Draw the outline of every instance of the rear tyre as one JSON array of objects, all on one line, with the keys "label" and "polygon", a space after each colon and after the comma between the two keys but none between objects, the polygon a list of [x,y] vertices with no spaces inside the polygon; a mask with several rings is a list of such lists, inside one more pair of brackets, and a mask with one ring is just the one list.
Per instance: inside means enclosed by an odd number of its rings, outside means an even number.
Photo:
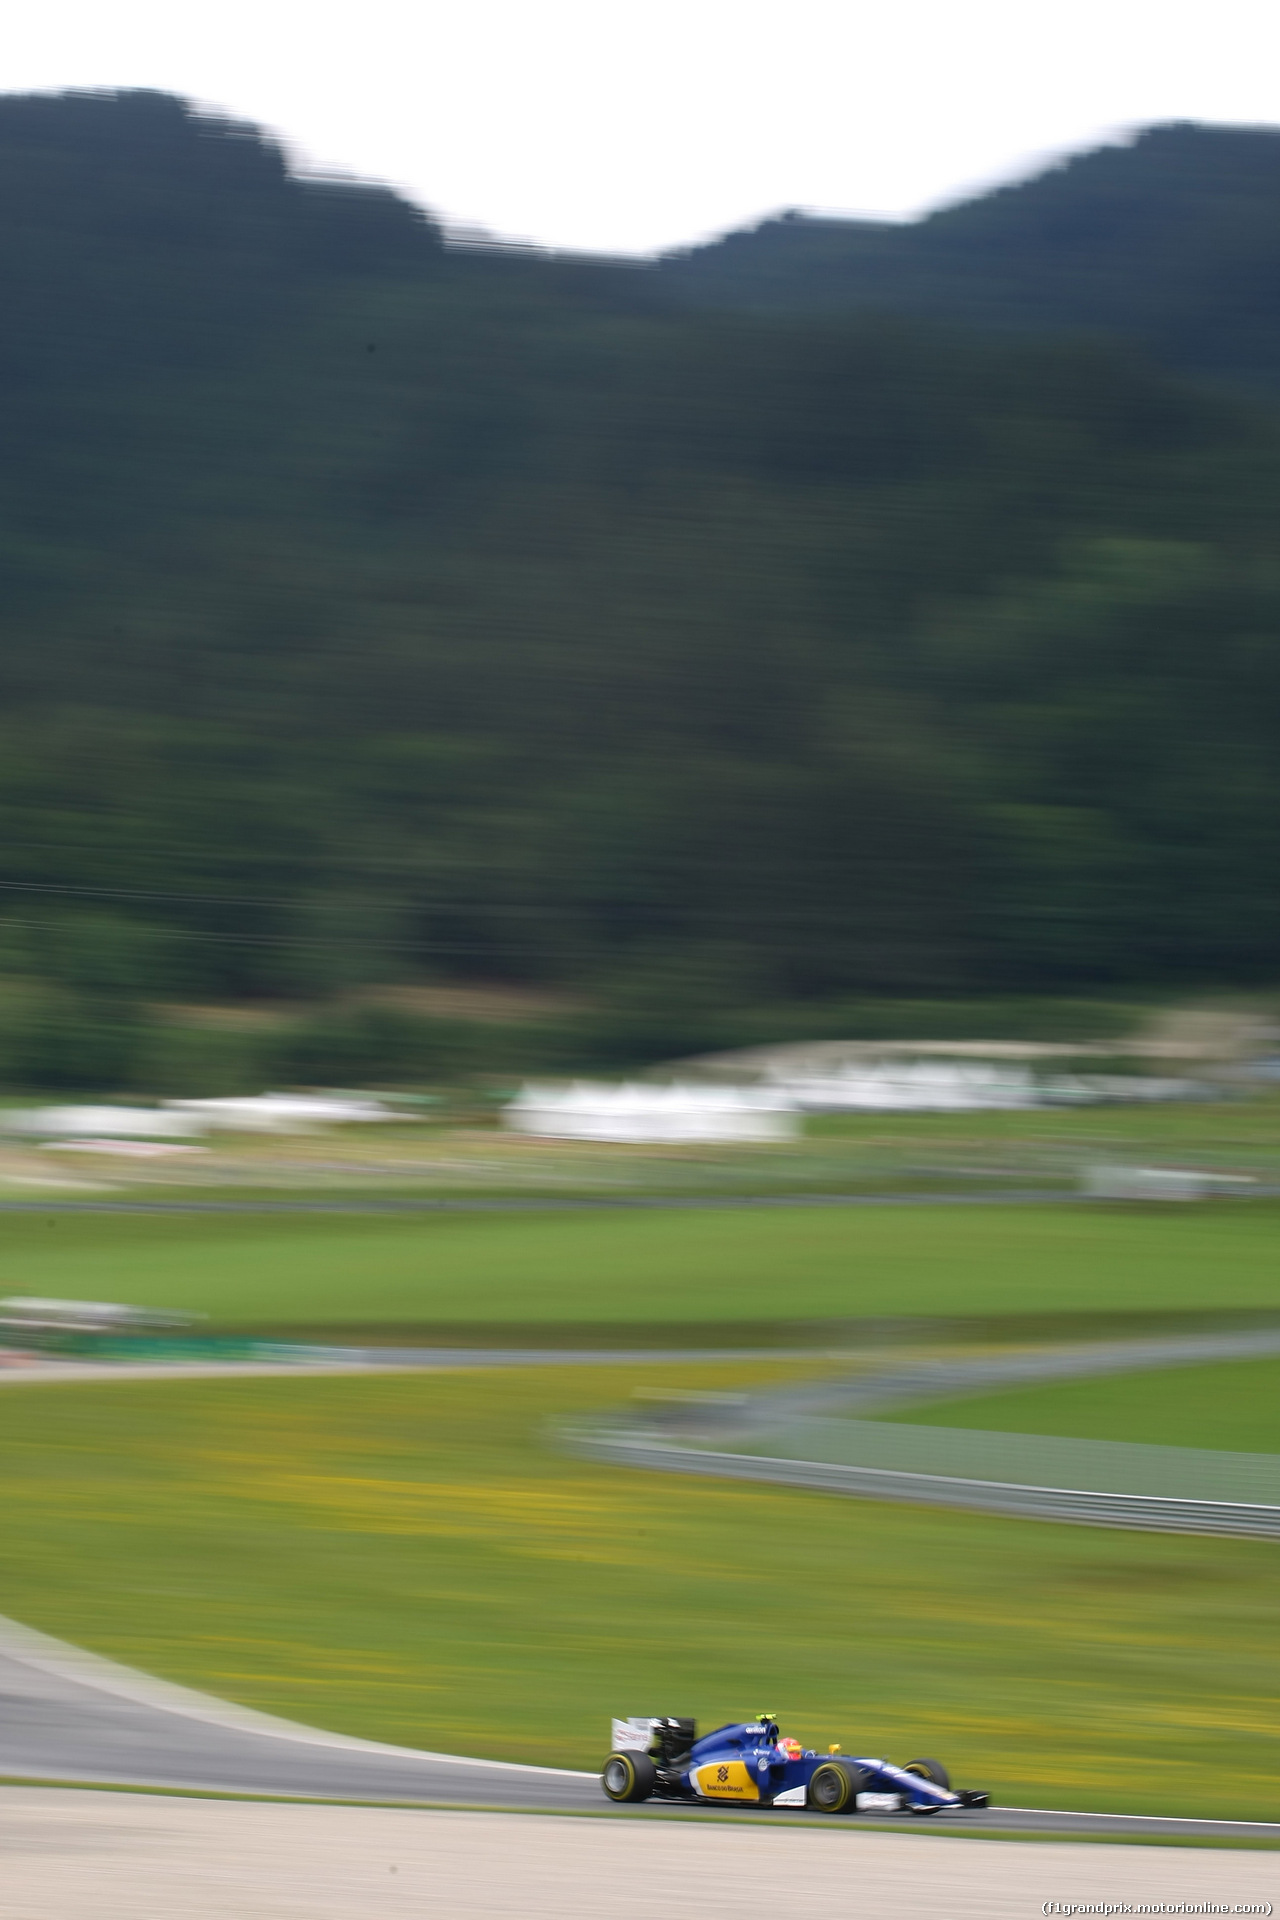
[{"label": "rear tyre", "polygon": [[907,1763],[903,1771],[929,1781],[947,1791],[951,1791],[951,1782],[949,1772],[943,1763],[933,1758],[920,1758]]},{"label": "rear tyre", "polygon": [[807,1794],[807,1806],[825,1814],[840,1814],[855,1811],[858,1792],[863,1784],[865,1770],[846,1760],[834,1759],[822,1763],[811,1776]]},{"label": "rear tyre", "polygon": [[611,1753],[602,1771],[601,1782],[605,1795],[615,1802],[643,1801],[651,1796],[657,1784],[657,1768],[648,1755],[638,1750]]}]

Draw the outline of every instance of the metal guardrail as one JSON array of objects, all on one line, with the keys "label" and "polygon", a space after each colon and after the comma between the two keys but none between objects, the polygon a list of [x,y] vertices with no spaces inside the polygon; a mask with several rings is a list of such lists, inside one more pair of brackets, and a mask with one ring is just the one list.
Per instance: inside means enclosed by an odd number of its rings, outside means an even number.
[{"label": "metal guardrail", "polygon": [[701,1475],[765,1482],[866,1498],[945,1506],[1111,1527],[1280,1538],[1280,1455],[908,1424],[849,1416],[915,1400],[935,1400],[1017,1385],[1268,1356],[1280,1351],[1280,1327],[1234,1330],[947,1358],[938,1355],[747,1397],[712,1420],[706,1407],[693,1427],[687,1405],[623,1429],[583,1427],[564,1437],[575,1450],[623,1464]]},{"label": "metal guardrail", "polygon": [[951,1507],[1115,1528],[1280,1539],[1280,1505],[1026,1485],[886,1468],[715,1451],[680,1446],[633,1434],[577,1433],[568,1442],[575,1450],[615,1463],[688,1474],[762,1482],[857,1497]]},{"label": "metal guardrail", "polygon": [[879,1407],[917,1401],[934,1401],[1014,1386],[1164,1369],[1177,1366],[1262,1358],[1280,1353],[1280,1327],[1273,1325],[1241,1330],[1087,1342],[998,1353],[910,1358],[834,1380],[824,1380],[756,1396],[758,1430],[763,1432],[796,1415]]},{"label": "metal guardrail", "polygon": [[799,1417],[770,1429],[705,1431],[652,1429],[652,1438],[775,1458],[795,1459],[868,1469],[883,1469],[983,1483],[1029,1485],[1108,1493],[1280,1507],[1280,1455],[886,1421]]}]

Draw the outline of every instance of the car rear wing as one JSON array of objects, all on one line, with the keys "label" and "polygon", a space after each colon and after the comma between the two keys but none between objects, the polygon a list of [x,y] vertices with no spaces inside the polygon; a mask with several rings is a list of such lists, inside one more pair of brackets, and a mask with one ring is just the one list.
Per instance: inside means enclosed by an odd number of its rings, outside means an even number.
[{"label": "car rear wing", "polygon": [[692,1718],[660,1716],[646,1717],[614,1718],[611,1723],[612,1751],[638,1750],[647,1752],[659,1767],[676,1768],[684,1765],[697,1738],[697,1722]]},{"label": "car rear wing", "polygon": [[611,1750],[615,1752],[636,1750],[648,1751],[654,1728],[657,1723],[655,1717],[632,1717],[623,1719],[613,1718],[611,1722]]}]

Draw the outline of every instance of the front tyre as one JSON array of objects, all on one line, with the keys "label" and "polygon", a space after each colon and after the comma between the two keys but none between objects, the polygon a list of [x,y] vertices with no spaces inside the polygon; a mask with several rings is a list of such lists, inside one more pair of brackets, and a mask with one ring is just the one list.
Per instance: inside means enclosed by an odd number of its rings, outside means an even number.
[{"label": "front tyre", "polygon": [[807,1795],[807,1806],[825,1814],[841,1814],[855,1811],[857,1796],[863,1781],[863,1769],[845,1760],[831,1760],[821,1763],[810,1778]]},{"label": "front tyre", "polygon": [[638,1750],[612,1753],[606,1762],[600,1779],[605,1795],[615,1802],[635,1802],[645,1800],[651,1796],[657,1786],[657,1768],[648,1755]]},{"label": "front tyre", "polygon": [[920,1758],[907,1763],[903,1771],[926,1780],[947,1791],[951,1791],[951,1782],[948,1770],[941,1761],[931,1758]]}]

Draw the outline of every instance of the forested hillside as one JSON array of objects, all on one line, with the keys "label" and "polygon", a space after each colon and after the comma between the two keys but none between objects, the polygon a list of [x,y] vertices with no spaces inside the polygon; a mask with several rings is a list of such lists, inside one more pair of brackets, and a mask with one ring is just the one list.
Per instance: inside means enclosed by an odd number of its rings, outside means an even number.
[{"label": "forested hillside", "polygon": [[1078,155],[1031,178],[904,225],[785,215],[665,260],[659,278],[670,296],[699,303],[764,311],[886,310],[978,325],[1122,334],[1174,368],[1239,384],[1280,387],[1280,130],[1174,124],[1149,128],[1131,141]]},{"label": "forested hillside", "polygon": [[0,561],[0,958],[10,978],[63,1004],[329,994],[372,981],[458,978],[543,983],[620,1006],[637,993],[751,1005],[853,994],[1072,991],[1121,984],[1271,978],[1280,929],[1280,574],[1280,432],[1267,404],[1188,384],[1127,344],[870,314],[729,311],[670,300],[660,270],[443,248],[436,228],[387,193],[291,180],[271,145],[154,95],[0,101]]}]

